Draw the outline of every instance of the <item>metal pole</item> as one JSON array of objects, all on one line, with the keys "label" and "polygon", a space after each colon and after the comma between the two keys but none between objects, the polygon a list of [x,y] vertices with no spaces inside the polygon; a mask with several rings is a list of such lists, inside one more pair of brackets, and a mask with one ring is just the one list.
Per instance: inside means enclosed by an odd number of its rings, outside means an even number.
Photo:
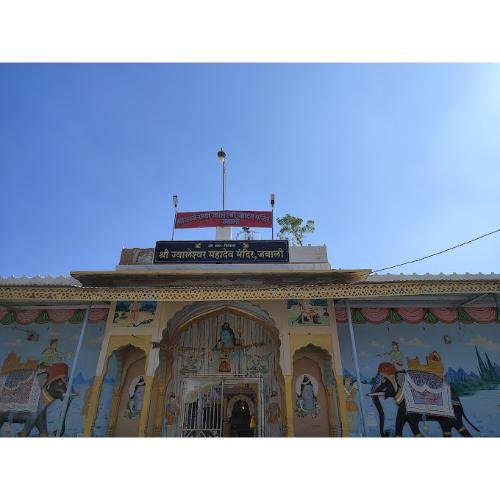
[{"label": "metal pole", "polygon": [[274,240],[274,207],[272,207],[272,240]]},{"label": "metal pole", "polygon": [[220,437],[224,437],[224,431],[223,433],[224,427],[224,417],[225,417],[223,413],[224,405],[224,380],[222,377],[221,384],[221,400],[220,398],[221,404],[221,412],[219,426]]},{"label": "metal pole", "polygon": [[363,436],[366,436],[365,419],[365,412],[364,407],[363,396],[361,390],[361,380],[359,368],[357,351],[356,346],[354,335],[352,320],[351,310],[349,300],[345,299],[346,312],[347,316],[352,349],[354,363],[355,365],[356,376],[358,381],[358,391],[360,404],[360,408],[362,421],[362,428]]},{"label": "metal pole", "polygon": [[175,211],[174,217],[174,221],[172,231],[172,242],[174,239],[174,234],[176,222],[177,212],[177,208]]},{"label": "metal pole", "polygon": [[223,163],[223,206],[223,210],[225,210],[225,185],[226,175],[226,171],[225,160]]},{"label": "metal pole", "polygon": [[60,437],[61,433],[63,424],[66,417],[66,413],[68,408],[74,375],[76,368],[85,332],[92,303],[90,303],[87,308],[85,315],[79,339],[73,360],[69,378],[65,395],[63,401],[56,436]]}]

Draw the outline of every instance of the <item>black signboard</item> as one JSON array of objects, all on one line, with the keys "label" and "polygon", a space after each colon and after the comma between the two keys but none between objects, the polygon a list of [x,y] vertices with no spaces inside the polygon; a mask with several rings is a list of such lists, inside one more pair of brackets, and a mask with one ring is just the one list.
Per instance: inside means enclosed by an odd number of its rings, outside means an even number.
[{"label": "black signboard", "polygon": [[157,241],[155,250],[154,259],[154,264],[183,263],[276,263],[289,262],[289,249],[287,240],[274,241],[270,240],[227,240],[222,241]]}]

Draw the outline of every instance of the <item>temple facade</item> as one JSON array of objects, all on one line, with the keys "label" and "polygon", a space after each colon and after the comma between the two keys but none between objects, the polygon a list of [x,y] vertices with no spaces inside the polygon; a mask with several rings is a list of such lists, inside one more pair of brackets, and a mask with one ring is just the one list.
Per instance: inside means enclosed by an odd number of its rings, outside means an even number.
[{"label": "temple facade", "polygon": [[290,247],[287,263],[156,263],[155,249],[124,249],[114,271],[75,271],[68,277],[0,278],[0,436],[290,437],[391,436],[500,436],[500,354],[499,275],[374,275],[367,269],[345,270],[331,268],[325,246]]}]

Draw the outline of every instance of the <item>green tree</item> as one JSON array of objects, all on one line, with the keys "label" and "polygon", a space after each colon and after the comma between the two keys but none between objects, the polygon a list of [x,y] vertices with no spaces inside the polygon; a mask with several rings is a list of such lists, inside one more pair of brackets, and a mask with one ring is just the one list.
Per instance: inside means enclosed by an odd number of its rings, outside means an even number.
[{"label": "green tree", "polygon": [[289,239],[293,245],[302,246],[305,234],[312,233],[315,231],[315,222],[312,220],[307,220],[305,224],[302,218],[297,217],[287,214],[285,216],[276,219],[280,226],[280,230],[278,234],[279,238],[283,240],[285,239]]}]

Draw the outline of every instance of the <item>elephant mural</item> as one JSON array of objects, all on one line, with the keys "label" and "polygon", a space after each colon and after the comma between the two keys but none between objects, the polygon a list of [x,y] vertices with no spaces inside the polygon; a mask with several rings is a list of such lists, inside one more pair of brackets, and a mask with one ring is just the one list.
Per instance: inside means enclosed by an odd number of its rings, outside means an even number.
[{"label": "elephant mural", "polygon": [[469,420],[465,414],[461,401],[455,391],[440,377],[435,374],[418,370],[398,371],[392,363],[385,362],[379,365],[378,372],[369,394],[379,414],[379,430],[382,437],[389,437],[389,432],[384,429],[385,418],[383,408],[379,398],[393,398],[398,406],[395,429],[395,436],[402,436],[404,426],[408,424],[414,436],[422,436],[418,424],[423,421],[437,421],[441,428],[443,437],[451,437],[451,432],[454,427],[463,437],[471,437],[471,432],[463,425],[464,418],[477,432],[481,432]]},{"label": "elephant mural", "polygon": [[[18,434],[20,436],[29,436],[33,428],[36,427],[40,436],[48,436],[47,421],[47,410],[57,400],[63,400],[67,390],[68,378],[68,366],[64,363],[56,363],[41,372],[37,369],[28,370],[24,369],[13,370],[0,375],[0,432],[5,422],[25,424]],[[69,403],[63,421],[61,435],[64,435],[66,415]],[[69,404],[73,397],[78,394],[74,393],[70,396]],[[42,377],[47,377],[44,381]]]}]

